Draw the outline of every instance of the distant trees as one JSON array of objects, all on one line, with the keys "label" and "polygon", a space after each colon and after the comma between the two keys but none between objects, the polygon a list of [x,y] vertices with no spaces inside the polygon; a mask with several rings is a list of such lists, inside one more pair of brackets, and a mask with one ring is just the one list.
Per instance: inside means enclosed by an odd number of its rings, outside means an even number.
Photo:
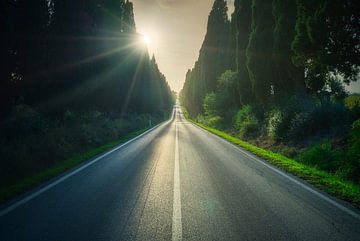
[{"label": "distant trees", "polygon": [[230,48],[231,42],[230,22],[228,19],[227,12],[228,8],[225,0],[215,0],[213,7],[209,16],[208,22],[207,33],[200,51],[199,58],[194,68],[187,73],[187,78],[186,82],[188,82],[185,87],[188,91],[189,95],[189,105],[194,107],[189,109],[192,114],[199,113],[202,109],[202,101],[206,94],[217,89],[217,80],[223,72],[231,67],[231,55],[233,54]]},{"label": "distant trees", "polygon": [[83,1],[55,0],[15,1],[1,1],[0,16],[1,54],[0,58],[1,62],[0,76],[1,80],[1,114],[5,115],[15,104],[27,104],[47,113],[60,113],[67,109],[82,110],[94,110],[107,111],[116,110],[159,114],[172,107],[172,94],[164,76],[160,72],[157,66],[155,58],[150,59],[145,46],[140,43],[136,30],[132,3],[127,0],[95,0]]}]

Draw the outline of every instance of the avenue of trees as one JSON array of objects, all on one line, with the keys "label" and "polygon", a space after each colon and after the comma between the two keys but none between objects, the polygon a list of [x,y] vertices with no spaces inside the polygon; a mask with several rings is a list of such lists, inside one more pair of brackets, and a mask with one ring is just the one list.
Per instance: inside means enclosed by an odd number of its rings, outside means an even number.
[{"label": "avenue of trees", "polygon": [[163,111],[167,111],[171,105],[171,92],[164,77],[160,72],[154,58],[149,58],[145,45],[142,45],[136,32],[132,3],[124,0],[92,0],[82,1],[60,0],[36,0],[32,1],[22,0],[4,0],[0,9],[1,39],[0,49],[1,53],[0,86],[1,116],[6,115],[14,105],[23,104],[31,105],[42,112],[51,113],[57,113],[66,110],[95,110],[102,111],[117,110],[144,113],[159,114]]},{"label": "avenue of trees", "polygon": [[235,11],[229,19],[226,0],[215,0],[208,21],[208,29],[198,58],[193,69],[187,72],[185,84],[180,94],[180,99],[190,116],[207,125],[223,130],[252,142],[275,150],[320,168],[360,182],[360,137],[359,133],[360,115],[360,96],[346,92],[345,86],[359,78],[360,62],[360,3],[354,0],[235,0]]},{"label": "avenue of trees", "polygon": [[84,151],[122,138],[132,132],[149,127],[169,116],[174,101],[174,97],[163,74],[159,70],[155,58],[148,55],[147,47],[141,41],[141,37],[136,31],[133,9],[133,4],[127,0],[0,0],[0,7],[0,165],[1,187],[7,186],[21,178],[31,175]]}]

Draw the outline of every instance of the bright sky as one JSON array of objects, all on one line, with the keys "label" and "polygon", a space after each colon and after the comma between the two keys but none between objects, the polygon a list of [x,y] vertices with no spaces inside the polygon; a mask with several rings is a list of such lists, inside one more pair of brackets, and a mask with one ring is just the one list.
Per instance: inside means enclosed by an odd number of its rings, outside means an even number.
[{"label": "bright sky", "polygon": [[[154,53],[161,71],[166,77],[172,89],[178,92],[181,90],[185,79],[186,71],[194,66],[194,64],[198,57],[200,48],[204,38],[206,31],[208,16],[211,10],[214,0],[133,0],[135,17],[138,32],[145,35],[150,54]],[[352,84],[347,89],[352,92],[356,92],[360,93],[360,80]],[[229,15],[233,10],[234,0],[228,0],[229,10]]]},{"label": "bright sky", "polygon": [[[134,7],[134,11],[137,31],[149,37],[148,46],[150,54],[154,53],[161,71],[166,77],[172,89],[178,92],[180,91],[185,80],[186,70],[192,68],[199,55],[199,51],[205,35],[206,31],[208,16],[212,8],[213,0],[132,0]],[[230,0],[229,5],[233,10],[233,0]]]}]

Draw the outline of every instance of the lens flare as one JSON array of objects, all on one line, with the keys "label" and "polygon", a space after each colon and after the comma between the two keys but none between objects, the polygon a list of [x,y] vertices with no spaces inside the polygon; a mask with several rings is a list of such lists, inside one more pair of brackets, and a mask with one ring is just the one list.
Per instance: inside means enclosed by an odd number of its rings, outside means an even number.
[{"label": "lens flare", "polygon": [[142,36],[142,40],[144,44],[149,45],[151,43],[151,39],[150,36],[145,34],[145,35]]}]

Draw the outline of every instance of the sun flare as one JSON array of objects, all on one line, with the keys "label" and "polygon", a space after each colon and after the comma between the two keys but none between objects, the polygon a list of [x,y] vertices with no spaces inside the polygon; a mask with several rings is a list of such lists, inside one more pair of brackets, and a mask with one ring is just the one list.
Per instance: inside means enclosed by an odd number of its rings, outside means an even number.
[{"label": "sun flare", "polygon": [[150,36],[145,34],[145,35],[142,36],[142,40],[144,44],[149,45],[151,42],[151,37]]}]

